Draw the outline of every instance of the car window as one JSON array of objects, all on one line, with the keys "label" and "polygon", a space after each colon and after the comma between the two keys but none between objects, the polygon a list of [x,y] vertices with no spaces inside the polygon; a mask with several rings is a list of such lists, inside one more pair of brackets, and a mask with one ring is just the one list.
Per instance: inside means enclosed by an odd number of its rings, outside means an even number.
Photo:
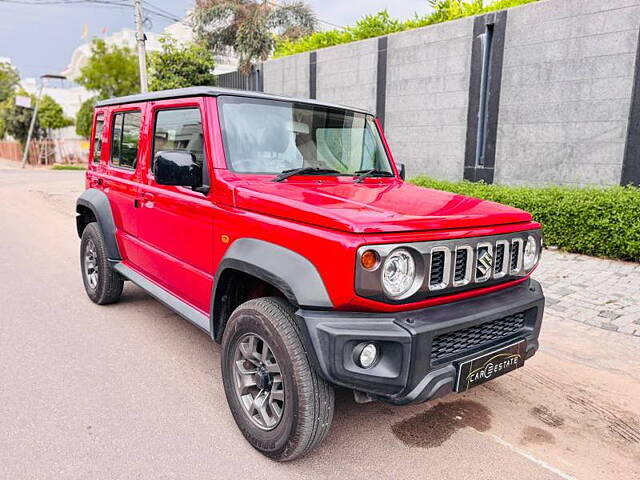
[{"label": "car window", "polygon": [[129,111],[114,114],[111,144],[111,165],[124,168],[135,169],[136,165],[139,143],[141,115],[140,111]]},{"label": "car window", "polygon": [[195,161],[206,170],[205,154],[204,151],[204,139],[201,115],[198,108],[185,108],[183,109],[175,109],[161,110],[157,112],[154,133],[154,139],[152,157],[153,159],[156,153],[163,150],[184,150],[192,152],[195,156]]},{"label": "car window", "polygon": [[95,127],[93,142],[93,163],[99,163],[101,158],[102,136],[103,129],[104,125],[104,118],[102,114],[97,116]]},{"label": "car window", "polygon": [[243,173],[279,173],[284,170],[306,167],[338,170],[339,174],[352,175],[360,171],[374,169],[393,173],[373,117],[366,114],[338,108],[276,100],[252,99],[243,97],[221,96],[218,101],[227,163],[232,171]]}]

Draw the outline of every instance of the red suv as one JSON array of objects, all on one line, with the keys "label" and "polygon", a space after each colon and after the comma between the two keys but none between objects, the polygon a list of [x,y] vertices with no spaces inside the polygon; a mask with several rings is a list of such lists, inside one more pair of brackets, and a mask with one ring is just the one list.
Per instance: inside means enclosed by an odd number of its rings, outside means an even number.
[{"label": "red suv", "polygon": [[231,413],[246,439],[262,453],[277,460],[291,460],[308,452],[326,437],[333,417],[334,385],[352,389],[358,402],[377,400],[398,405],[429,400],[453,392],[461,392],[522,366],[536,351],[545,301],[540,285],[529,277],[539,261],[542,239],[540,226],[524,211],[478,199],[416,187],[404,181],[404,167],[395,165],[378,120],[367,112],[320,102],[206,87],[195,87],[106,100],[96,104],[86,189],[77,202],[77,228],[80,239],[82,276],[88,296],[97,304],[114,303],[120,298],[124,282],[129,279],[222,344],[222,378]]}]

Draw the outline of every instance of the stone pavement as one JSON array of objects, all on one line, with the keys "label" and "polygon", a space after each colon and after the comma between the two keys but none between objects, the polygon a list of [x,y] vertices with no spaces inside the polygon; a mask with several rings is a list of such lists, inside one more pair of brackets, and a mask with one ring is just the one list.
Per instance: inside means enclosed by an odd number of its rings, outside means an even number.
[{"label": "stone pavement", "polygon": [[546,310],[551,315],[622,333],[640,336],[640,264],[567,253],[552,249],[547,249],[543,253],[540,265],[533,275],[542,285],[547,299]]}]

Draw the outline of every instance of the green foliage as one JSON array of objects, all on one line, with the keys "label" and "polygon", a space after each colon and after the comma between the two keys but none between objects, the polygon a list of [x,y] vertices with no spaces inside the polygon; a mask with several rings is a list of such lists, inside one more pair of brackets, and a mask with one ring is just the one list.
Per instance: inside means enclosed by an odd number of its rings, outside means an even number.
[{"label": "green foliage", "polygon": [[38,112],[38,120],[41,127],[47,129],[58,129],[73,125],[73,120],[65,116],[62,108],[53,98],[48,95],[44,95],[40,100]]},{"label": "green foliage", "polygon": [[417,185],[489,200],[513,206],[530,212],[536,220],[543,225],[546,244],[556,246],[571,252],[636,261],[640,261],[640,188],[631,186],[599,188],[595,187],[584,188],[551,186],[542,188],[489,185],[482,183],[440,181],[420,176],[411,181]]},{"label": "green foliage", "polygon": [[76,123],[76,134],[87,139],[90,138],[92,125],[93,113],[94,106],[98,98],[95,96],[84,101],[81,105],[76,115]]},{"label": "green foliage", "polygon": [[[9,134],[23,145],[25,145],[33,112],[33,108],[28,108],[20,107],[15,105],[15,95],[29,96],[31,99],[31,104],[35,105],[36,95],[30,95],[22,89],[15,93],[3,103],[4,107],[0,107],[0,138],[4,138],[4,135]],[[35,139],[45,138],[47,129],[58,129],[73,125],[73,120],[65,116],[62,108],[54,99],[45,94],[40,101],[32,138]]]},{"label": "green foliage", "polygon": [[14,67],[8,63],[0,62],[0,103],[5,102],[8,98],[12,96],[13,91],[18,84],[20,79],[18,71]]},{"label": "green foliage", "polygon": [[[23,90],[18,90],[4,102],[5,108],[0,109],[0,123],[2,124],[4,132],[1,133],[10,135],[17,140],[24,146],[25,145],[31,120],[34,109],[21,107],[15,105],[15,95],[31,96],[33,106],[35,103],[35,96],[29,95]],[[37,139],[44,137],[46,132],[39,122],[40,115],[37,115],[32,138]]]},{"label": "green foliage", "polygon": [[52,170],[78,170],[83,171],[87,170],[87,167],[83,165],[60,164],[59,164],[56,164],[51,167]]},{"label": "green foliage", "polygon": [[81,70],[80,77],[75,81],[89,90],[97,92],[101,98],[108,98],[129,95],[139,92],[139,70],[137,56],[128,47],[108,46],[103,39],[96,38],[92,41],[91,50],[91,56],[85,66]]},{"label": "green foliage", "polygon": [[240,70],[246,74],[250,73],[255,63],[266,60],[275,48],[277,34],[283,39],[294,40],[315,31],[316,19],[311,9],[302,1],[295,1],[282,5],[269,1],[245,0],[197,0],[193,17],[194,29],[197,38],[215,52],[224,53],[226,49],[233,48],[239,59]]},{"label": "green foliage", "polygon": [[152,52],[149,56],[149,90],[153,91],[201,85],[215,85],[216,78],[212,73],[215,66],[215,58],[211,50],[201,44],[192,44],[182,45],[169,38],[160,40],[163,50],[156,52]]},{"label": "green foliage", "polygon": [[276,46],[273,56],[276,58],[319,49],[331,46],[384,35],[444,22],[534,2],[539,0],[498,0],[484,6],[484,0],[428,0],[434,11],[424,16],[415,15],[411,19],[404,21],[391,18],[385,9],[375,15],[367,15],[353,25],[347,27],[343,30],[333,30],[316,32],[298,39],[292,39],[280,38],[276,40]]}]

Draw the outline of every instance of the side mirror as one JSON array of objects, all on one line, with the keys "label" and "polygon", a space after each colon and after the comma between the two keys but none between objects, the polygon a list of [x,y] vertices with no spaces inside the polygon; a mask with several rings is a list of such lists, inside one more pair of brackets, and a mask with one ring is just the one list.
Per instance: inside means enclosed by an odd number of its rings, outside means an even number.
[{"label": "side mirror", "polygon": [[402,180],[405,180],[406,175],[405,164],[403,163],[401,164],[399,164],[399,175]]},{"label": "side mirror", "polygon": [[203,182],[203,178],[202,167],[196,163],[195,155],[191,152],[184,150],[164,150],[156,153],[154,157],[153,172],[156,182],[161,185],[168,185],[188,187],[194,189],[202,188]]}]

